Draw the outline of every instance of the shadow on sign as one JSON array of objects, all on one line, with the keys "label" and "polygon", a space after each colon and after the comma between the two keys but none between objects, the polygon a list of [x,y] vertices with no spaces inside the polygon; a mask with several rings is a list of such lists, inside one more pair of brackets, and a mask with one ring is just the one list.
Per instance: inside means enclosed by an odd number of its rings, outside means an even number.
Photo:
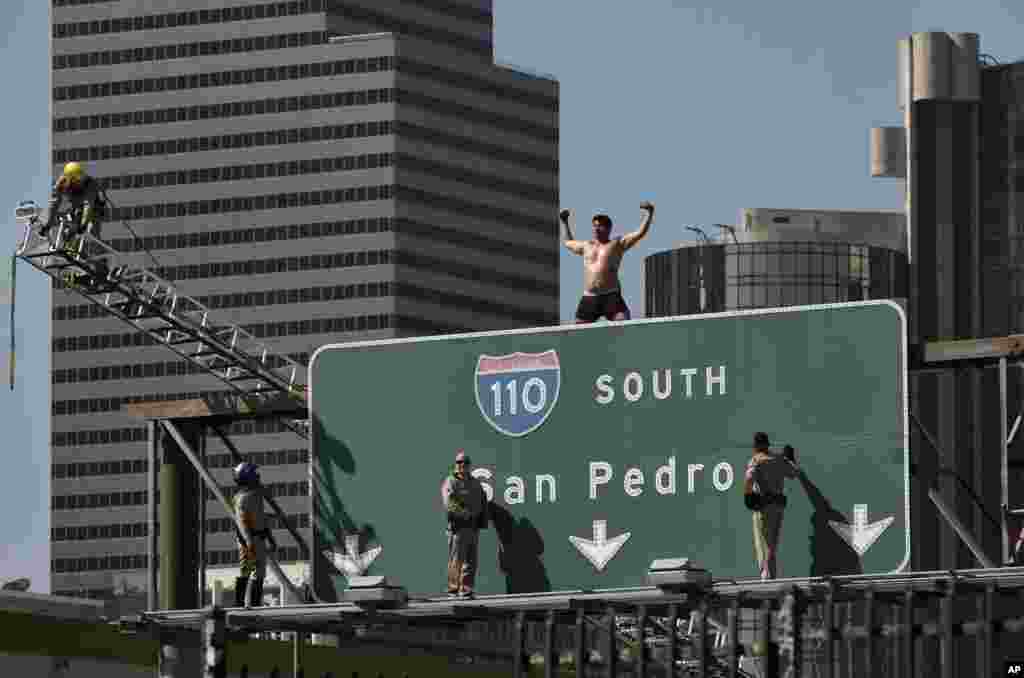
[{"label": "shadow on sign", "polygon": [[518,519],[505,508],[491,502],[488,506],[491,522],[495,529],[498,540],[498,564],[506,579],[506,592],[510,594],[521,593],[548,592],[551,588],[550,581],[541,557],[544,550],[543,537],[529,519],[525,518]]},{"label": "shadow on sign", "polygon": [[[314,485],[313,489],[315,520],[322,541],[313,556],[317,558],[318,586],[318,591],[331,591],[334,586],[324,586],[323,573],[337,573],[336,567],[322,554],[323,547],[332,547],[345,551],[346,536],[358,535],[358,547],[361,551],[368,544],[376,540],[376,532],[372,523],[357,524],[348,511],[337,487],[337,479],[342,475],[355,475],[356,463],[351,449],[342,441],[332,436],[325,436],[322,431],[317,431],[317,440],[321,441],[317,447],[313,470]],[[318,420],[314,425],[321,426]]]},{"label": "shadow on sign", "polygon": [[813,482],[802,472],[798,477],[805,492],[814,509],[811,519],[812,529],[809,544],[811,559],[811,569],[808,576],[821,576],[855,574],[863,574],[862,564],[859,556],[830,526],[829,521],[848,523],[848,519],[840,512],[836,510]]}]

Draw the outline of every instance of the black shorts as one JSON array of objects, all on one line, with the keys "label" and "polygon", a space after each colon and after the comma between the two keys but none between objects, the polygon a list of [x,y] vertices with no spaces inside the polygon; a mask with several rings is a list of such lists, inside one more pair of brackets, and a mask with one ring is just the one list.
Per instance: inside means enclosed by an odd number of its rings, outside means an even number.
[{"label": "black shorts", "polygon": [[595,322],[602,317],[611,320],[619,313],[624,313],[628,319],[630,312],[619,290],[596,295],[586,295],[581,298],[576,313],[576,318],[581,321],[590,323]]}]

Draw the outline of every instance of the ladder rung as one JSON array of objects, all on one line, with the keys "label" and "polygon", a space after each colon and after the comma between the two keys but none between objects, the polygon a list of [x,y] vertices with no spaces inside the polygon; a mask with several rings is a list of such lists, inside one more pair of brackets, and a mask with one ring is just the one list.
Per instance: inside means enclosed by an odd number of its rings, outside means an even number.
[{"label": "ladder rung", "polygon": [[235,382],[250,380],[265,380],[265,377],[255,374],[251,374],[253,375],[232,377],[228,379],[228,381]]}]

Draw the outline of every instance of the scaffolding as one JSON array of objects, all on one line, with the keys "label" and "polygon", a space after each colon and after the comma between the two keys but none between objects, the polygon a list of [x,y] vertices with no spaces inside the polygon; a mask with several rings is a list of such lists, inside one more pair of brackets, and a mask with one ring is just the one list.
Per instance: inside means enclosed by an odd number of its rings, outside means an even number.
[{"label": "scaffolding", "polygon": [[[173,404],[168,411],[165,403],[135,411],[149,414],[150,473],[149,512],[150,521],[149,608],[156,609],[156,562],[157,556],[156,503],[157,433],[165,431],[194,469],[205,486],[233,519],[237,539],[244,543],[244,530],[226,497],[206,467],[204,456],[180,431],[182,421],[201,414],[203,442],[208,428],[217,434],[237,464],[244,459],[219,425],[247,416],[276,417],[299,436],[308,439],[306,367],[286,355],[277,354],[238,324],[221,322],[208,309],[143,263],[140,253],[120,252],[90,233],[80,233],[71,214],[61,214],[52,229],[44,229],[48,215],[33,202],[25,200],[15,210],[16,221],[25,226],[15,256],[50,277],[58,288],[74,292],[187,361],[204,373],[216,378],[226,388],[212,403],[206,400]],[[312,591],[300,591],[283,572],[274,554],[268,554],[268,563],[275,576],[296,600],[308,599]],[[311,550],[271,496],[264,497],[308,558]],[[200,580],[205,587],[205,556],[199,555]],[[199,498],[200,516],[205,519],[205,501]],[[205,530],[199,530],[202,545]]]}]

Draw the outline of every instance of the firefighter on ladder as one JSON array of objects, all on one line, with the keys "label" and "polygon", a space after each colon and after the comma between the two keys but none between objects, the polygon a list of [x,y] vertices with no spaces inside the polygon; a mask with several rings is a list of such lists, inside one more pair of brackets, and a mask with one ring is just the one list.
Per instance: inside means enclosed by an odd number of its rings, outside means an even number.
[{"label": "firefighter on ladder", "polygon": [[235,583],[235,607],[255,607],[261,605],[263,587],[267,566],[267,553],[264,539],[268,542],[273,550],[277,551],[277,544],[267,526],[267,520],[263,508],[264,501],[258,468],[255,464],[245,462],[238,465],[234,470],[234,479],[239,488],[233,499],[234,514],[242,528],[241,538],[239,542],[240,566],[240,574]]},{"label": "firefighter on ladder", "polygon": [[70,162],[65,165],[62,174],[56,182],[51,196],[47,223],[39,230],[42,236],[46,237],[55,224],[60,214],[68,213],[72,214],[71,232],[63,234],[66,249],[74,252],[77,239],[85,232],[100,239],[100,230],[104,214],[105,202],[102,189],[97,180],[89,175],[79,162]]},{"label": "firefighter on ladder", "polygon": [[[51,196],[47,221],[40,229],[40,236],[47,237],[62,214],[71,216],[66,231],[57,234],[57,241],[53,243],[54,249],[61,249],[69,255],[78,256],[82,254],[83,235],[87,233],[93,237],[100,239],[102,221],[106,211],[107,199],[99,181],[87,173],[80,162],[68,162],[56,182]],[[90,291],[102,291],[105,282],[114,282],[119,272],[116,268],[112,276],[104,259],[96,259],[93,263],[96,269],[92,275],[88,272],[65,271],[64,281],[70,288],[84,288]]]}]

